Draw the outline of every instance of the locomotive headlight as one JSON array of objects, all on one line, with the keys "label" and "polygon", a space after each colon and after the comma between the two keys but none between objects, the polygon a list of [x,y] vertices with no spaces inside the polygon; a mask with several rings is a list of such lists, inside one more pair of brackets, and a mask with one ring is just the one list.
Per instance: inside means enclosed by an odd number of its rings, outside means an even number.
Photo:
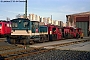
[{"label": "locomotive headlight", "polygon": [[11,30],[11,33],[13,33],[13,30]]},{"label": "locomotive headlight", "polygon": [[50,31],[50,34],[52,34],[52,31]]}]

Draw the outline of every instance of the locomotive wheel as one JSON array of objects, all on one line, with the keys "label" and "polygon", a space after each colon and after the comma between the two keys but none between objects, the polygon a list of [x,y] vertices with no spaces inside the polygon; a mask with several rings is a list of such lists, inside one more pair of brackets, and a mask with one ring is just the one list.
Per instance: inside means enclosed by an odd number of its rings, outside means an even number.
[{"label": "locomotive wheel", "polygon": [[30,37],[28,36],[27,35],[26,39],[23,40],[24,45],[26,45],[30,44]]},{"label": "locomotive wheel", "polygon": [[23,44],[26,45],[26,40],[23,40]]},{"label": "locomotive wheel", "polygon": [[30,43],[31,45],[35,43],[33,40],[30,40]]},{"label": "locomotive wheel", "polygon": [[46,36],[45,34],[43,38],[44,38],[44,41],[49,41],[48,38],[47,34]]},{"label": "locomotive wheel", "polygon": [[43,36],[42,41],[43,44],[45,41]]},{"label": "locomotive wheel", "polygon": [[27,36],[26,43],[27,45],[30,44],[30,36]]},{"label": "locomotive wheel", "polygon": [[38,41],[44,43],[45,42],[44,38],[45,40],[44,35],[41,35],[40,37],[40,41]]},{"label": "locomotive wheel", "polygon": [[10,37],[8,36],[7,35],[6,39],[8,43],[12,43],[10,41]]},{"label": "locomotive wheel", "polygon": [[42,43],[46,42],[45,41],[45,36],[43,34],[42,39]]},{"label": "locomotive wheel", "polygon": [[12,39],[10,40],[11,44],[15,44],[16,40],[15,42],[15,39]]},{"label": "locomotive wheel", "polygon": [[14,45],[16,42],[14,38],[13,41]]}]

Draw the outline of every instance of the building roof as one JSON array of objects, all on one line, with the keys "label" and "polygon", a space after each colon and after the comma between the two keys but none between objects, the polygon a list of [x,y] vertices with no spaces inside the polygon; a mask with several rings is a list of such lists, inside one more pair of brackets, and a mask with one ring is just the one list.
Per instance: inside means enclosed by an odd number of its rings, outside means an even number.
[{"label": "building roof", "polygon": [[[86,12],[83,12],[81,13],[69,14],[74,16],[81,15],[90,15],[90,11]],[[65,16],[70,16],[68,15],[67,15]]]}]

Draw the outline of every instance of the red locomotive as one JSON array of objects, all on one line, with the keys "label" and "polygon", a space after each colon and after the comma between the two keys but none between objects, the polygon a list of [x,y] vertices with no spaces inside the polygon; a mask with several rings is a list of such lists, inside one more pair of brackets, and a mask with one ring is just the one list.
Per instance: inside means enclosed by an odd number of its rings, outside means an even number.
[{"label": "red locomotive", "polygon": [[69,27],[63,27],[62,30],[62,34],[63,38],[80,38],[80,35],[82,32],[81,28],[77,28]]},{"label": "red locomotive", "polygon": [[61,28],[57,26],[53,25],[47,25],[48,28],[49,40],[58,40],[63,39],[76,38],[80,38],[80,35],[82,32],[80,28],[67,27],[63,27]]},{"label": "red locomotive", "polygon": [[10,35],[11,33],[11,22],[7,21],[0,21],[0,37],[7,36],[5,35]]},{"label": "red locomotive", "polygon": [[58,40],[62,39],[62,35],[61,30],[58,26],[52,25],[45,25],[48,27],[48,31],[49,39],[50,41],[54,40]]}]

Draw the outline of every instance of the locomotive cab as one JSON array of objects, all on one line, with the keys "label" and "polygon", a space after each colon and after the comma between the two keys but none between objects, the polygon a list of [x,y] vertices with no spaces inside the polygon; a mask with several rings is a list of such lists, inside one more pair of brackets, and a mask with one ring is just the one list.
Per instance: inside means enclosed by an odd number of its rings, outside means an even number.
[{"label": "locomotive cab", "polygon": [[76,37],[80,38],[83,38],[83,33],[81,28],[76,28],[75,30],[77,31],[75,32],[79,35]]},{"label": "locomotive cab", "polygon": [[59,27],[58,27],[54,25],[47,25],[48,29],[49,41],[58,40],[62,39],[61,38],[61,34],[62,35]]},{"label": "locomotive cab", "polygon": [[72,27],[63,27],[62,30],[62,34],[63,38],[73,38],[74,36],[74,32],[73,34],[74,30]]},{"label": "locomotive cab", "polygon": [[69,27],[62,27],[62,37],[64,38],[68,38],[69,33],[70,34],[69,30],[70,31]]},{"label": "locomotive cab", "polygon": [[[45,37],[44,38],[45,34],[40,34],[40,29],[39,22],[37,21],[32,21],[28,19],[20,18],[18,18],[16,19],[11,20],[12,24],[12,32],[10,38],[10,40],[8,39],[9,42],[13,44],[34,44],[32,43],[39,41],[37,42],[42,42],[40,41],[44,42],[43,41]],[[46,27],[42,27],[40,28],[44,28]]]},{"label": "locomotive cab", "polygon": [[[11,25],[12,29],[10,39],[7,39],[8,42],[13,44],[18,43],[24,44],[29,43],[29,39],[28,41],[29,37],[30,34],[31,36],[31,30],[30,25],[31,27],[30,23],[31,24],[30,20],[22,18],[18,18],[16,19],[12,19],[11,21]],[[26,39],[28,40],[25,40]]]}]

